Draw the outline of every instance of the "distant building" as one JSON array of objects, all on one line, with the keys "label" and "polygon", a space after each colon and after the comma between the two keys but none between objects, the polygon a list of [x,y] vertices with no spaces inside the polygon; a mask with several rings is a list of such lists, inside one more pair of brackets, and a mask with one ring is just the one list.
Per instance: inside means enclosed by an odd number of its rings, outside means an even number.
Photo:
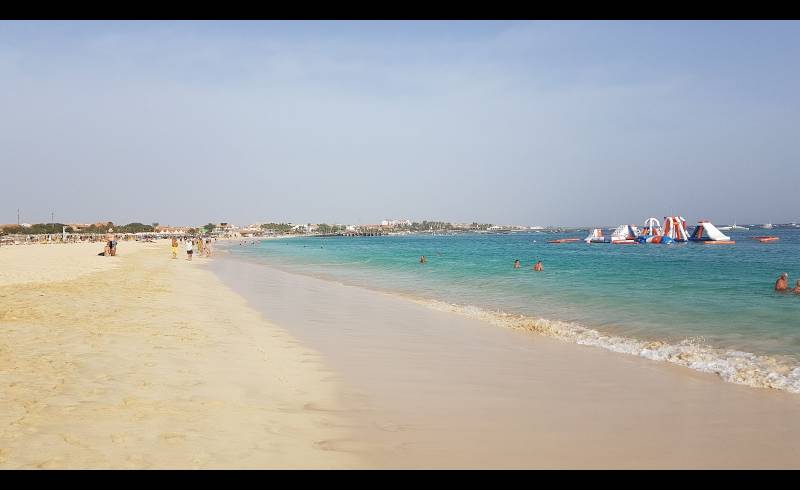
[{"label": "distant building", "polygon": [[410,226],[411,226],[412,222],[407,219],[395,219],[391,220],[382,220],[380,225],[384,227]]},{"label": "distant building", "polygon": [[218,229],[227,232],[238,230],[238,229],[239,228],[232,224],[226,222],[220,223],[219,224],[217,228]]},{"label": "distant building", "polygon": [[186,227],[166,226],[160,225],[155,228],[156,233],[167,234],[174,234],[179,235],[186,234],[190,228]]}]

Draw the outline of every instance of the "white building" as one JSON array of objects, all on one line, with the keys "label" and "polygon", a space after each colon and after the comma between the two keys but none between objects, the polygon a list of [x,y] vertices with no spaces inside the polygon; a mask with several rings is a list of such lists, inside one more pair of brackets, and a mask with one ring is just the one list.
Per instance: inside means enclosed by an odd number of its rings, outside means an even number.
[{"label": "white building", "polygon": [[382,226],[390,226],[394,227],[399,226],[409,226],[413,223],[410,220],[406,219],[395,219],[393,220],[382,220],[381,225]]}]

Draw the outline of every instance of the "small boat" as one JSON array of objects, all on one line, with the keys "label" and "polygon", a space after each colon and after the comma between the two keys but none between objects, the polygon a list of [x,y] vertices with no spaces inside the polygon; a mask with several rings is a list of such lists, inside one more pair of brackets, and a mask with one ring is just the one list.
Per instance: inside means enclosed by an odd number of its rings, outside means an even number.
[{"label": "small boat", "polygon": [[769,223],[767,223],[762,226],[763,229],[772,229],[774,227],[773,224]]},{"label": "small boat", "polygon": [[722,231],[749,231],[749,228],[741,226],[738,226],[735,221],[733,225],[721,227],[717,228]]},{"label": "small boat", "polygon": [[778,236],[754,236],[756,237],[752,237],[762,243],[769,243],[777,241],[780,239]]},{"label": "small boat", "polygon": [[580,238],[561,238],[563,239],[559,239],[549,240],[548,243],[572,243],[580,241]]}]

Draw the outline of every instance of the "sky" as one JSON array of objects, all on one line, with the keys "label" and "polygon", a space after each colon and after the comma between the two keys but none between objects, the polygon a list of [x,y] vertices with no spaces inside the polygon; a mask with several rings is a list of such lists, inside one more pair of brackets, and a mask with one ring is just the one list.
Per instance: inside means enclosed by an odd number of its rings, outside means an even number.
[{"label": "sky", "polygon": [[584,226],[640,223],[650,216],[682,215],[692,222],[705,218],[720,224],[800,221],[800,21],[508,21],[277,21],[41,22],[0,21],[0,223],[16,223],[18,207],[24,222],[73,222],[196,224],[215,222],[373,223],[395,218],[504,224]]}]

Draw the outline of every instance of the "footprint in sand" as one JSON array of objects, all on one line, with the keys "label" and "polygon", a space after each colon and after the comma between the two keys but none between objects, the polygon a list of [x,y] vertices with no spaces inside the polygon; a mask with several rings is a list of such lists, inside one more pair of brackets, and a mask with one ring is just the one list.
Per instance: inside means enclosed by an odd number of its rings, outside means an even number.
[{"label": "footprint in sand", "polygon": [[64,467],[62,458],[57,458],[49,460],[43,462],[37,463],[33,466],[38,469],[49,469],[60,468]]},{"label": "footprint in sand", "polygon": [[397,424],[390,422],[374,422],[374,426],[380,430],[388,432],[403,432],[407,431],[411,429],[411,427],[406,425]]},{"label": "footprint in sand", "polygon": [[136,468],[146,468],[152,465],[145,458],[137,454],[127,456],[126,461],[129,467]]},{"label": "footprint in sand", "polygon": [[371,446],[363,442],[349,439],[327,439],[327,440],[314,441],[313,446],[317,449],[325,451],[333,451],[355,453],[370,451]]},{"label": "footprint in sand", "polygon": [[127,434],[111,434],[110,436],[112,443],[117,444],[123,444],[128,441],[127,440]]},{"label": "footprint in sand", "polygon": [[172,443],[181,442],[186,440],[186,435],[178,433],[163,433],[159,436],[163,440]]},{"label": "footprint in sand", "polygon": [[74,437],[67,434],[61,434],[62,439],[67,443],[73,446],[80,447],[86,449],[90,448],[89,447],[89,446],[81,442],[81,441]]}]

